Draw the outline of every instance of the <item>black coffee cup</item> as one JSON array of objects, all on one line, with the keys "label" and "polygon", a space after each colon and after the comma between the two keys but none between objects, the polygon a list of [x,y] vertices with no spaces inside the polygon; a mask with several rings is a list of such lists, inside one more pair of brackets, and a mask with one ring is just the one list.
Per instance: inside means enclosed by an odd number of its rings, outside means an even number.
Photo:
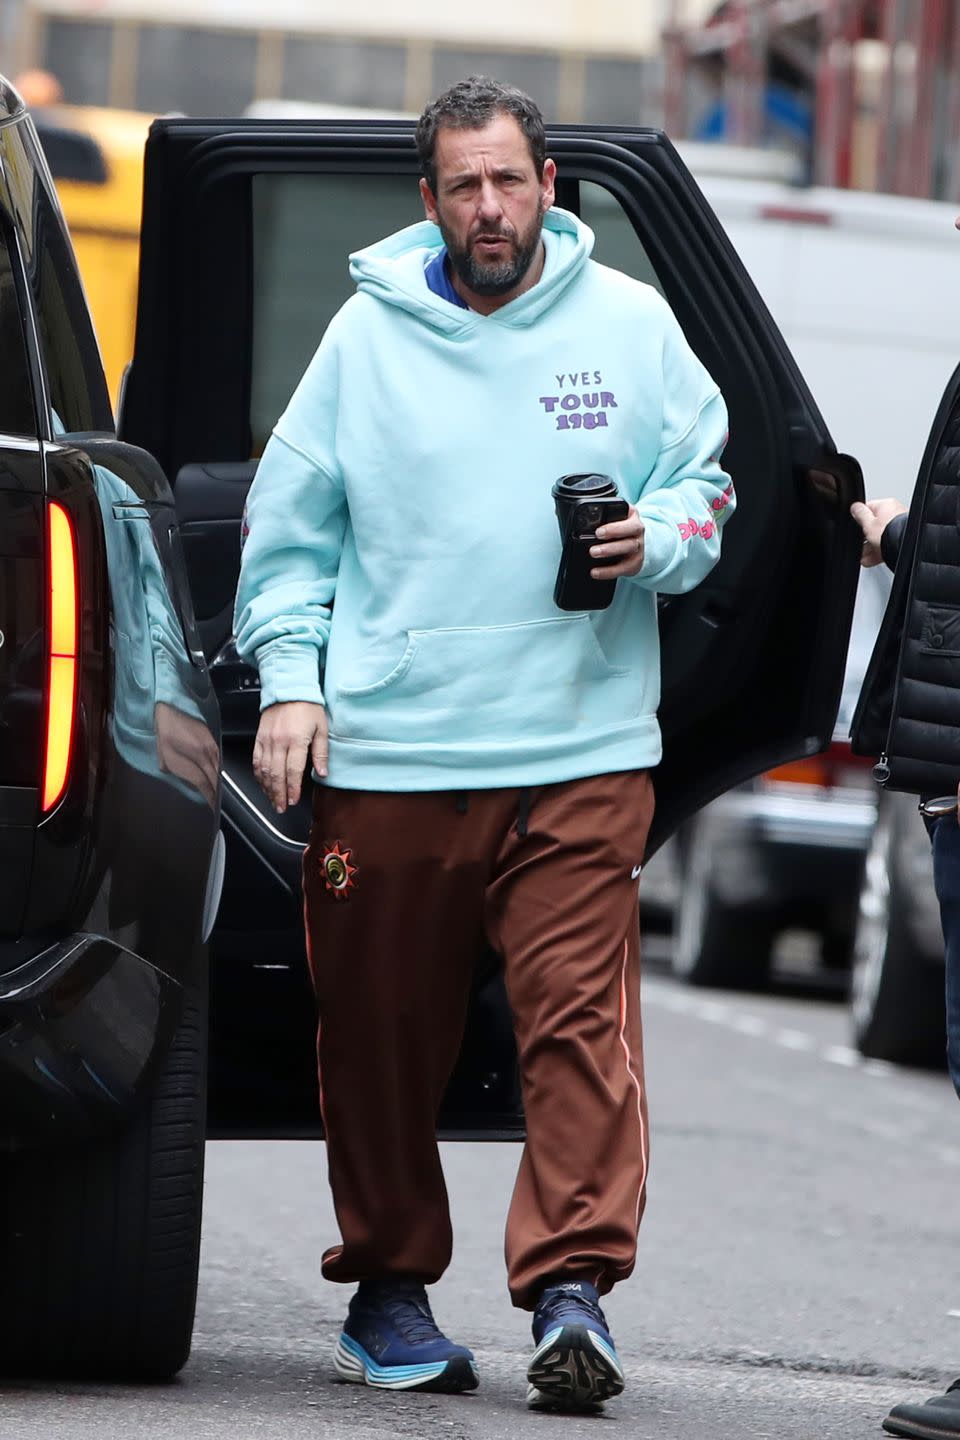
[{"label": "black coffee cup", "polygon": [[630,506],[619,497],[616,484],[611,477],[598,473],[564,475],[554,483],[552,490],[561,537],[562,551],[554,591],[554,601],[558,608],[570,611],[606,608],[613,600],[616,581],[594,579],[590,572],[604,563],[590,556],[590,547],[596,540],[596,529],[607,522],[627,518]]}]

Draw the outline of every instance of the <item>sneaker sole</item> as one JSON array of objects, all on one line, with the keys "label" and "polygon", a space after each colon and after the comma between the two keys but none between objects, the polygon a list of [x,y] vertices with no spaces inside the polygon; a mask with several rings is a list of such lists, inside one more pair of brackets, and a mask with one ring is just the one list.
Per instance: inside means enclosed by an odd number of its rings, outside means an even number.
[{"label": "sneaker sole", "polygon": [[624,1387],[624,1376],[615,1352],[589,1327],[572,1325],[559,1328],[546,1336],[535,1351],[527,1373],[529,1385],[527,1403],[531,1409],[596,1410],[608,1399],[620,1394]]},{"label": "sneaker sole", "polygon": [[391,1390],[411,1390],[449,1394],[462,1393],[476,1389],[480,1382],[475,1363],[462,1357],[446,1361],[404,1366],[382,1366],[377,1364],[358,1343],[345,1334],[340,1334],[334,1354],[334,1366],[339,1377],[346,1382]]},{"label": "sneaker sole", "polygon": [[909,1440],[956,1440],[960,1432],[956,1425],[949,1428],[940,1428],[920,1422],[915,1422],[893,1416],[882,1421],[882,1428],[889,1434]]}]

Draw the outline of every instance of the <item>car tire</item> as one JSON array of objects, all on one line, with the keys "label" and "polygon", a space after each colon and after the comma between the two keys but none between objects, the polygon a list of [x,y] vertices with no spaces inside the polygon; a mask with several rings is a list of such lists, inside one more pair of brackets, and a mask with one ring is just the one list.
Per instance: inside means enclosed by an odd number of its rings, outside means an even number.
[{"label": "car tire", "polygon": [[711,880],[710,842],[706,827],[695,821],[681,841],[681,885],[675,914],[672,968],[675,977],[690,985],[731,989],[764,989],[768,983],[776,925],[773,915],[753,907],[731,906],[718,896]]},{"label": "car tire", "polygon": [[183,1017],[156,1078],[150,1099],[120,1134],[94,1142],[18,1152],[0,1158],[0,1181],[7,1224],[0,1245],[0,1268],[7,1325],[0,1353],[0,1368],[6,1375],[156,1382],[173,1376],[187,1361],[191,1344],[198,1279],[206,1115],[207,1004],[205,990],[189,990]]},{"label": "car tire", "polygon": [[921,1068],[944,1068],[946,1042],[943,970],[919,955],[907,920],[913,892],[900,864],[891,809],[881,806],[865,865],[854,944],[851,991],[851,1019],[854,1044],[863,1056]]}]

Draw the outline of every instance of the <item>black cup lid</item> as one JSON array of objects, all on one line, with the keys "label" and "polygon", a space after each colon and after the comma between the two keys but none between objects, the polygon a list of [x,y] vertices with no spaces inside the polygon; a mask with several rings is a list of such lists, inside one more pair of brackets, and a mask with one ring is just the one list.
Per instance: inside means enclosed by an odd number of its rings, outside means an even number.
[{"label": "black cup lid", "polygon": [[585,474],[574,474],[561,477],[553,486],[554,495],[565,495],[574,498],[615,496],[617,492],[616,484],[609,476],[598,473],[589,473]]},{"label": "black cup lid", "polygon": [[591,475],[562,475],[554,487],[554,494],[562,494],[577,498],[581,495],[616,495],[616,485],[608,475],[589,474]]}]

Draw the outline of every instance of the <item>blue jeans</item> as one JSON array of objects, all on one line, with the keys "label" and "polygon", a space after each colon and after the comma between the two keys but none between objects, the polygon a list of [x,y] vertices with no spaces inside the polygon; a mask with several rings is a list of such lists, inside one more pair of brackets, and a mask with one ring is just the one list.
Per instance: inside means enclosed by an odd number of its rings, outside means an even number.
[{"label": "blue jeans", "polygon": [[946,815],[931,825],[935,889],[940,908],[945,947],[947,1054],[949,1073],[955,1088],[960,1096],[960,826],[955,815]]}]

